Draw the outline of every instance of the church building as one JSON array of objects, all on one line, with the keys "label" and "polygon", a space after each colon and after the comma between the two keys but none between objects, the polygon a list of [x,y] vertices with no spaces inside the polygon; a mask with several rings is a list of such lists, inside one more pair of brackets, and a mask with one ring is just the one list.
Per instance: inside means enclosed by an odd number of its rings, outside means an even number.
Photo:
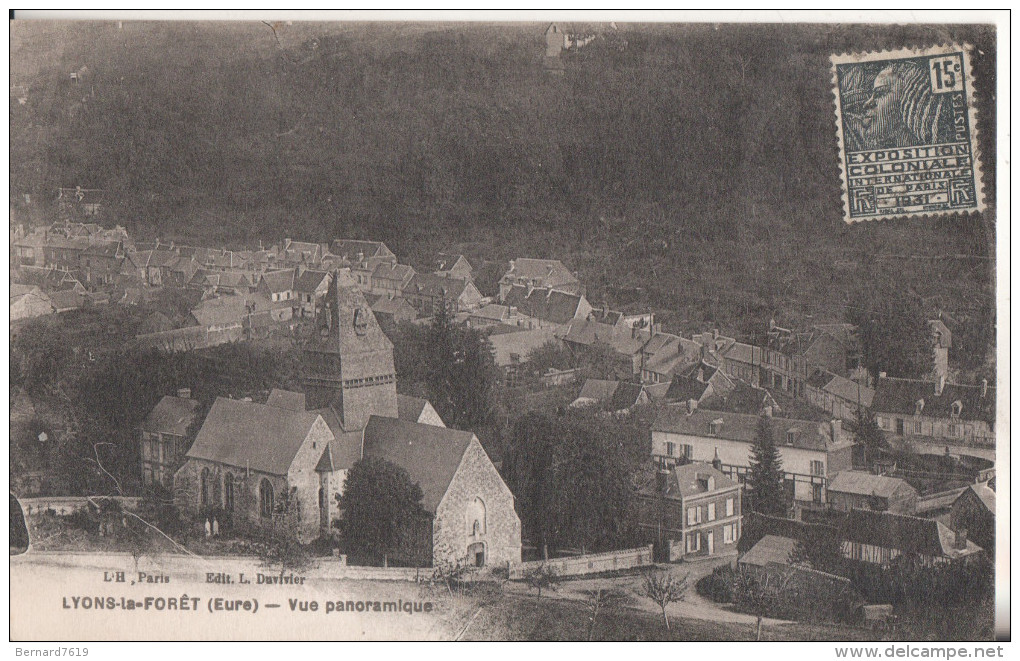
[{"label": "church building", "polygon": [[339,517],[337,496],[342,493],[348,470],[363,457],[383,458],[403,468],[422,489],[425,509],[432,514],[431,535],[419,535],[422,548],[414,555],[437,562],[469,561],[477,566],[521,561],[521,530],[512,495],[473,433],[447,429],[428,404],[397,396],[392,344],[380,328],[358,286],[345,271],[335,272],[316,320],[316,335],[305,347],[303,362],[303,392],[274,390],[265,404],[219,397],[213,405],[174,480],[181,506],[202,517],[221,512],[235,521],[269,525],[287,516],[303,543],[330,531]]}]

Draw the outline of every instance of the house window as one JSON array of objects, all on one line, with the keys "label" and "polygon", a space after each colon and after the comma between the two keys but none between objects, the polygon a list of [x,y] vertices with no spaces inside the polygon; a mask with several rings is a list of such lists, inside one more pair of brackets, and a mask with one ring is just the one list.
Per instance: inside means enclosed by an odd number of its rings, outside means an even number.
[{"label": "house window", "polygon": [[687,512],[687,521],[688,525],[694,525],[702,522],[702,518],[701,511],[699,507],[695,506],[689,508]]},{"label": "house window", "polygon": [[723,527],[723,541],[727,544],[735,542],[736,524],[729,524],[724,526]]},{"label": "house window", "polygon": [[954,437],[959,436],[960,432],[960,426],[957,424],[948,424],[947,428],[948,430],[948,435]]},{"label": "house window", "polygon": [[680,446],[681,452],[681,456],[687,459],[691,459],[693,454],[693,446],[689,444],[683,444]]},{"label": "house window", "polygon": [[676,445],[671,442],[666,442],[666,454],[671,457],[675,456],[676,449]]},{"label": "house window", "polygon": [[819,460],[812,460],[810,463],[810,467],[811,475],[820,476],[824,476],[824,463]]},{"label": "house window", "polygon": [[686,543],[688,553],[695,552],[700,550],[700,534],[696,533],[692,533],[687,536],[687,545]]},{"label": "house window", "polygon": [[707,521],[714,521],[716,517],[716,507],[715,503],[709,503],[707,507]]},{"label": "house window", "polygon": [[263,478],[260,484],[259,490],[260,510],[260,516],[264,518],[268,518],[272,516],[274,505],[274,497],[273,488],[268,479]]},{"label": "house window", "polygon": [[822,504],[822,497],[823,489],[821,484],[815,483],[812,486],[812,501],[817,504]]},{"label": "house window", "polygon": [[725,505],[725,511],[727,517],[734,515],[734,498],[727,498]]},{"label": "house window", "polygon": [[787,445],[793,445],[796,436],[795,431],[789,430],[786,434],[786,441]]},{"label": "house window", "polygon": [[913,433],[919,436],[922,432],[922,423],[919,421],[915,421],[913,424]]}]

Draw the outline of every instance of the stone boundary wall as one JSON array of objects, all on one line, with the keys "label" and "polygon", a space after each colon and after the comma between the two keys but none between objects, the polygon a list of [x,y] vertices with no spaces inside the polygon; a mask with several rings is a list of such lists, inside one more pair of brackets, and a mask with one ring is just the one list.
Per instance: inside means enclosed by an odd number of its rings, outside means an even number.
[{"label": "stone boundary wall", "polygon": [[555,574],[560,577],[577,576],[615,571],[653,565],[653,544],[642,547],[566,558],[560,558],[547,561],[533,561],[509,565],[509,576],[510,580],[523,580],[529,572],[545,564]]}]

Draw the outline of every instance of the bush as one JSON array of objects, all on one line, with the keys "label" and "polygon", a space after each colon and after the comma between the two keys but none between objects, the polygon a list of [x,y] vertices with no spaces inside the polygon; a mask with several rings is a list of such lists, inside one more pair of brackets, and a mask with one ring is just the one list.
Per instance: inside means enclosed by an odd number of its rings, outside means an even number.
[{"label": "bush", "polygon": [[718,603],[731,603],[735,600],[733,587],[735,578],[735,571],[731,565],[724,565],[714,569],[712,573],[701,578],[696,584],[696,590],[699,595]]}]

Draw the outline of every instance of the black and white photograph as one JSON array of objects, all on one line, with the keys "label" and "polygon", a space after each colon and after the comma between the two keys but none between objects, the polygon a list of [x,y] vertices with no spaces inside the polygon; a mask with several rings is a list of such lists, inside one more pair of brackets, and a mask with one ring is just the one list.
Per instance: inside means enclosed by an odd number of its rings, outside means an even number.
[{"label": "black and white photograph", "polygon": [[238,11],[215,19],[197,11],[11,12],[9,128],[9,654],[105,657],[103,643],[172,641],[671,641],[723,643],[726,656],[781,642],[793,657],[1001,657],[1009,637],[1009,12],[469,11],[446,12]]}]

